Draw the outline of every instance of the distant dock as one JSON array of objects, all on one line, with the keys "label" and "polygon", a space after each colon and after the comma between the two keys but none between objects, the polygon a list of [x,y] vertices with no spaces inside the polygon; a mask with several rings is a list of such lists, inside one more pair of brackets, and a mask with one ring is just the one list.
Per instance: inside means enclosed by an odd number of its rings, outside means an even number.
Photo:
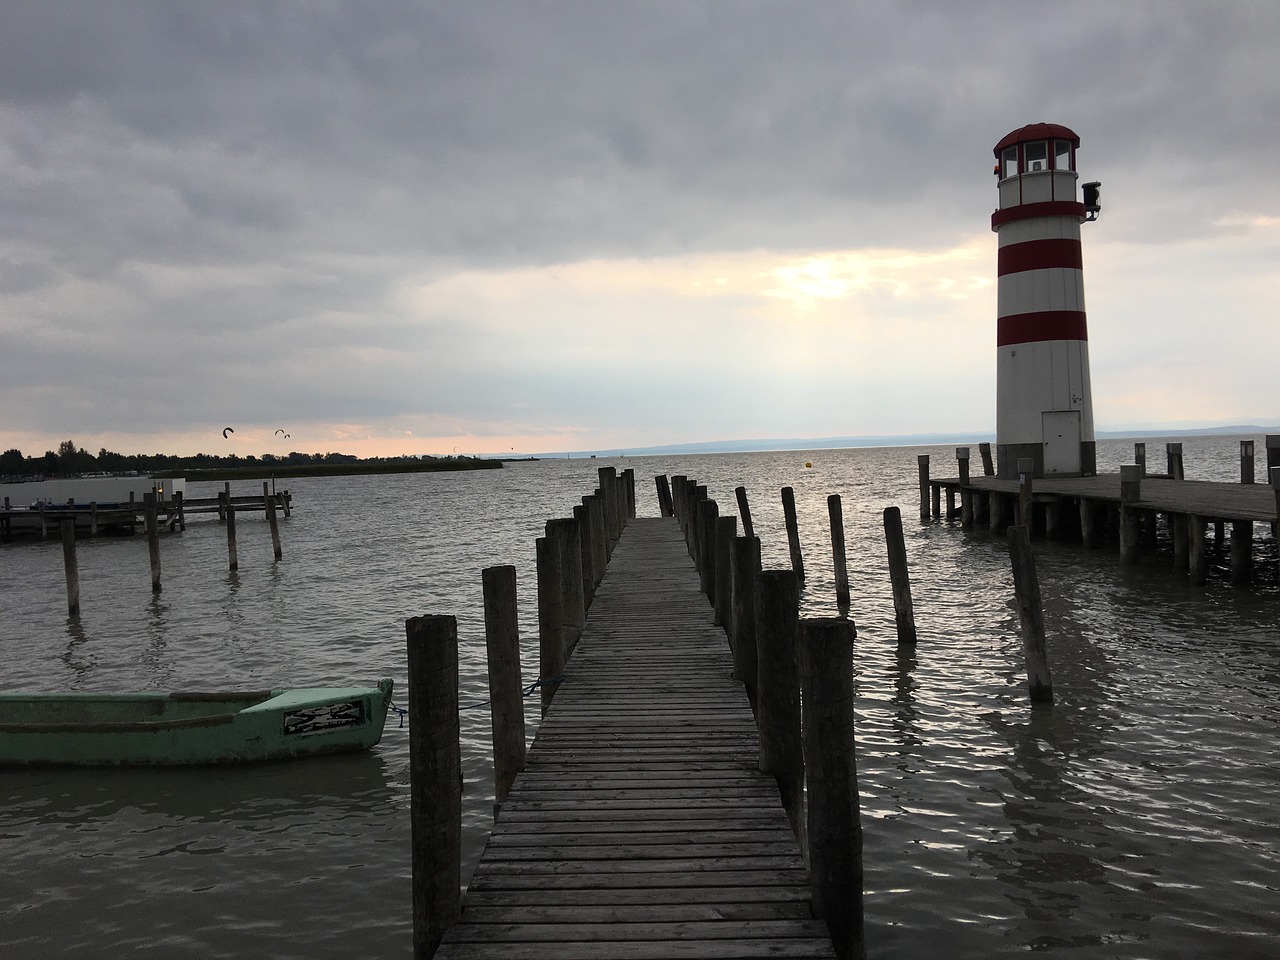
[{"label": "distant dock", "polygon": [[1146,474],[1145,444],[1135,444],[1135,464],[1122,467],[1121,472],[1081,477],[1031,477],[1029,470],[1017,479],[1000,479],[992,474],[989,444],[980,445],[984,474],[970,478],[968,447],[957,448],[958,477],[930,478],[928,456],[920,456],[921,520],[959,519],[964,530],[984,529],[1002,537],[1010,524],[1023,523],[1045,539],[1076,540],[1088,548],[1118,542],[1121,564],[1135,565],[1156,546],[1162,529],[1172,543],[1174,568],[1198,584],[1207,579],[1210,545],[1221,548],[1229,526],[1230,579],[1240,584],[1251,580],[1253,569],[1255,523],[1268,524],[1274,541],[1280,509],[1280,436],[1267,436],[1268,483],[1254,483],[1252,441],[1241,442],[1241,483],[1184,480],[1180,443],[1167,444],[1167,471],[1162,474]]}]

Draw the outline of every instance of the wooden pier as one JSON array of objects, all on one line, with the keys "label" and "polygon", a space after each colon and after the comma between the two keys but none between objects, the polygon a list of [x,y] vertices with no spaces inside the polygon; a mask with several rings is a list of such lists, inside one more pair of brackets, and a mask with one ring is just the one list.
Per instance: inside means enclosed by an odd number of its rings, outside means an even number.
[{"label": "wooden pier", "polygon": [[927,454],[920,457],[920,519],[959,519],[964,529],[984,528],[994,535],[1003,535],[1008,526],[1023,522],[1034,532],[1049,539],[1075,539],[1089,547],[1116,541],[1122,564],[1133,565],[1156,545],[1161,526],[1171,542],[1175,569],[1188,574],[1192,582],[1201,583],[1206,580],[1208,541],[1221,545],[1230,527],[1230,578],[1241,584],[1252,577],[1255,524],[1266,525],[1275,539],[1280,511],[1280,467],[1274,454],[1280,447],[1268,436],[1268,483],[1253,483],[1252,443],[1248,441],[1248,461],[1242,448],[1242,483],[1184,480],[1180,444],[1169,444],[1167,474],[1145,474],[1145,444],[1136,444],[1135,465],[1122,467],[1121,473],[1081,477],[1032,477],[1026,472],[1018,479],[1001,479],[991,474],[989,450],[982,450],[984,474],[970,477],[968,448],[958,448],[959,477],[930,478]]},{"label": "wooden pier", "polygon": [[811,918],[809,874],[772,776],[759,772],[759,745],[752,709],[742,683],[733,679],[733,656],[705,596],[675,519],[664,517],[629,521],[594,597],[584,630],[466,892],[461,919],[447,930],[435,955],[449,960],[710,957],[835,957],[826,923]]}]

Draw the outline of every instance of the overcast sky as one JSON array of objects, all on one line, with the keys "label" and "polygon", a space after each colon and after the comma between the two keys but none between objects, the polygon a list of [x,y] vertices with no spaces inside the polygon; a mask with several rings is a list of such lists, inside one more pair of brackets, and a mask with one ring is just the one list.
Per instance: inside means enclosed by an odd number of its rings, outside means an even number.
[{"label": "overcast sky", "polygon": [[126,453],[487,453],[603,449],[718,439],[994,430],[996,141],[1027,122],[1061,122],[1079,133],[1081,179],[1103,181],[1103,216],[1082,229],[1095,413],[1099,428],[1279,421],[1280,191],[1280,2],[1251,2],[594,2],[241,2],[2,0],[0,41],[0,446],[38,455],[64,441]]}]

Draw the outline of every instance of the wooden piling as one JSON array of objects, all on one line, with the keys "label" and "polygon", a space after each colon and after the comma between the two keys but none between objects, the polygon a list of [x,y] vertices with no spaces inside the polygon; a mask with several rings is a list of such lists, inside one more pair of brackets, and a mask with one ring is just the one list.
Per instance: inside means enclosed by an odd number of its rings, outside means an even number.
[{"label": "wooden piling", "polygon": [[759,733],[759,769],[777,779],[782,802],[791,822],[793,831],[803,850],[805,837],[803,806],[804,775],[799,674],[797,660],[799,621],[799,584],[793,570],[769,570],[755,576],[754,597],[758,655],[756,714]]},{"label": "wooden piling", "polygon": [[695,537],[698,548],[698,566],[701,590],[711,604],[715,606],[716,580],[716,567],[715,528],[718,517],[718,503],[710,499],[700,499],[696,505],[697,527]]},{"label": "wooden piling", "polygon": [[485,568],[482,572],[482,580],[495,781],[495,812],[505,801],[516,776],[524,767],[526,752],[522,675],[520,657],[515,566],[505,565]]},{"label": "wooden piling", "polygon": [[603,498],[597,494],[583,499],[583,502],[589,512],[589,526],[591,531],[592,569],[594,580],[597,588],[603,578],[607,567],[608,553]]},{"label": "wooden piling", "polygon": [[1033,525],[1033,481],[1035,462],[1033,458],[1018,458],[1017,465],[1019,483],[1018,492],[1018,523],[1026,526],[1030,529]]},{"label": "wooden piling", "polygon": [[68,617],[75,618],[80,616],[80,587],[76,546],[75,523],[73,518],[61,520],[60,527],[63,551],[65,579],[67,592]]},{"label": "wooden piling", "polygon": [[664,474],[655,476],[660,515],[665,517],[669,517],[674,515],[671,492],[667,476]]},{"label": "wooden piling", "polygon": [[1185,520],[1188,554],[1188,572],[1190,584],[1202,585],[1207,582],[1208,559],[1206,544],[1206,522],[1203,517],[1193,514],[1187,514]]},{"label": "wooden piling", "polygon": [[1249,520],[1234,520],[1231,525],[1230,552],[1230,581],[1237,584],[1248,583],[1252,574],[1253,534],[1253,522]]},{"label": "wooden piling", "polygon": [[1138,563],[1142,521],[1141,512],[1133,505],[1141,500],[1141,480],[1145,466],[1144,461],[1133,465],[1124,465],[1120,467],[1121,483],[1120,516],[1119,523],[1119,542],[1120,564],[1125,565],[1134,565]]},{"label": "wooden piling", "polygon": [[898,644],[914,645],[917,641],[917,634],[901,514],[899,507],[891,506],[882,511],[892,588]]},{"label": "wooden piling", "polygon": [[1029,531],[1025,525],[1018,525],[1010,528],[1008,535],[1016,598],[1019,614],[1020,626],[1027,672],[1029,696],[1033,703],[1051,703],[1053,699],[1052,683],[1046,646],[1043,616],[1038,579],[1031,547]]},{"label": "wooden piling", "polygon": [[580,555],[579,565],[581,570],[584,612],[589,611],[594,598],[595,578],[593,567],[592,532],[590,521],[590,512],[586,505],[581,503],[573,507],[573,514],[578,523]]},{"label": "wooden piling", "polygon": [[753,524],[746,490],[745,486],[739,486],[735,488],[735,495],[739,510],[739,515],[742,522],[744,536],[751,537],[755,536]]},{"label": "wooden piling", "polygon": [[545,533],[548,538],[557,540],[560,559],[560,587],[562,602],[562,625],[566,659],[575,647],[584,629],[586,617],[586,604],[583,592],[581,560],[581,532],[576,520],[566,518],[549,520],[545,525]]},{"label": "wooden piling", "polygon": [[1280,434],[1267,434],[1264,440],[1267,464],[1267,476],[1272,478],[1274,469],[1280,466]]},{"label": "wooden piling", "polygon": [[730,560],[732,583],[732,647],[735,678],[742,681],[753,707],[757,702],[758,664],[757,626],[755,616],[755,579],[761,568],[759,539],[753,536],[741,536],[733,539]]},{"label": "wooden piling", "polygon": [[715,565],[714,572],[713,622],[723,627],[731,644],[737,642],[733,633],[732,606],[733,572],[731,567],[732,545],[737,536],[737,517],[730,515],[716,517],[713,528]]},{"label": "wooden piling", "polygon": [[[565,663],[565,651],[563,618],[562,565],[559,541],[542,536],[535,541],[536,557],[540,655],[540,680],[550,681],[563,675]],[[541,687],[541,715],[545,717],[556,691],[557,684],[549,683]]]},{"label": "wooden piling", "polygon": [[425,616],[406,620],[410,751],[413,954],[415,960],[430,960],[446,931],[461,915],[461,803],[462,781],[458,711],[458,648],[456,619],[451,616]]},{"label": "wooden piling", "polygon": [[281,543],[276,513],[276,503],[275,498],[269,491],[267,482],[263,482],[263,494],[264,508],[270,529],[274,558],[278,561],[282,559]]},{"label": "wooden piling", "polygon": [[970,478],[970,447],[956,447],[956,452],[960,489],[960,506],[961,528],[965,530],[971,530],[974,524],[973,493],[969,488]]},{"label": "wooden piling", "polygon": [[152,493],[147,493],[144,498],[145,525],[148,542],[151,577],[151,587],[153,594],[162,591],[161,580],[161,567],[158,534],[158,521],[156,495]]},{"label": "wooden piling", "polygon": [[827,498],[830,524],[837,607],[842,612],[847,612],[851,603],[849,577],[848,573],[841,500],[839,494],[831,494]]},{"label": "wooden piling", "polygon": [[784,510],[784,518],[792,567],[798,579],[802,584],[805,580],[804,563],[798,529],[798,522],[793,488],[789,486],[781,489],[781,498]]},{"label": "wooden piling", "polygon": [[1183,446],[1181,442],[1170,442],[1166,443],[1167,473],[1170,479],[1182,481],[1184,477],[1183,456]]},{"label": "wooden piling", "polygon": [[921,522],[928,523],[931,518],[929,491],[930,469],[930,458],[928,454],[919,454],[918,459],[919,509]]},{"label": "wooden piling", "polygon": [[99,534],[98,513],[98,506],[96,501],[90,502],[90,536],[95,537]]},{"label": "wooden piling", "polygon": [[979,445],[979,451],[983,467],[983,472],[984,476],[995,476],[995,471],[991,451],[991,443],[982,441]]},{"label": "wooden piling", "polygon": [[1089,498],[1081,497],[1078,502],[1079,521],[1083,546],[1087,548],[1095,548],[1099,542],[1097,526],[1097,519],[1096,504]]},{"label": "wooden piling", "polygon": [[176,491],[173,497],[176,509],[178,528],[180,532],[185,532],[185,507],[184,505],[185,499],[183,491]]},{"label": "wooden piling", "polygon": [[1240,475],[1242,484],[1255,484],[1254,444],[1254,440],[1240,440]]},{"label": "wooden piling", "polygon": [[1139,477],[1146,476],[1146,446],[1145,442],[1135,442],[1134,462],[1139,468]]},{"label": "wooden piling", "polygon": [[220,514],[226,525],[227,540],[229,563],[229,571],[238,571],[238,556],[235,513],[236,509],[227,492],[219,493]]},{"label": "wooden piling", "polygon": [[804,619],[800,625],[799,658],[802,693],[804,758],[808,795],[807,818],[812,907],[815,916],[826,921],[839,959],[864,957],[862,837],[855,753],[852,651],[857,629],[845,618]]}]

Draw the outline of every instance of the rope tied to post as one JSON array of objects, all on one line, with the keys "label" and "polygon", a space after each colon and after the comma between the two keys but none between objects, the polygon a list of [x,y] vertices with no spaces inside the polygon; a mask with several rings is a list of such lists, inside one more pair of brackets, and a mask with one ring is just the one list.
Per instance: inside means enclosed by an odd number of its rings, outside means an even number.
[{"label": "rope tied to post", "polygon": [[[540,678],[523,689],[523,697],[529,697],[541,687],[558,685],[565,679],[565,675],[561,674],[551,678]],[[403,728],[405,720],[409,713],[408,709],[396,706],[393,702],[389,702],[389,710],[397,714],[400,720],[399,727]],[[491,700],[487,699],[477,703],[459,706],[459,710],[468,710],[482,708],[491,704]]]}]

